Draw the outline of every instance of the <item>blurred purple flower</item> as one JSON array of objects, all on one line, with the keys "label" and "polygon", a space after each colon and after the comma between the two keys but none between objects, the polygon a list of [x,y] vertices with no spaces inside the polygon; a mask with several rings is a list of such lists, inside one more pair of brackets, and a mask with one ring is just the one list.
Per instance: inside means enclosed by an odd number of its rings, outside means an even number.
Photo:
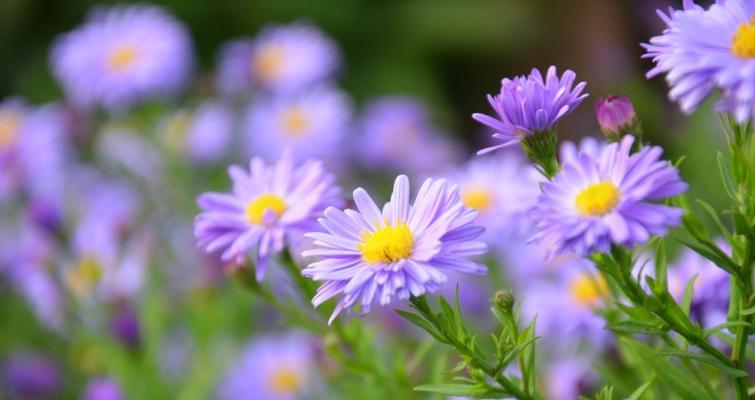
[{"label": "blurred purple flower", "polygon": [[110,329],[112,333],[118,341],[126,347],[132,349],[138,348],[141,344],[141,325],[139,321],[138,316],[128,305],[119,305],[116,309],[111,321]]},{"label": "blurred purple flower", "polygon": [[304,252],[304,257],[322,257],[320,261],[310,263],[301,273],[316,281],[326,281],[318,289],[311,303],[316,307],[331,298],[341,295],[329,322],[333,321],[342,310],[348,310],[358,304],[362,312],[369,312],[376,299],[381,305],[387,305],[395,295],[400,299],[438,291],[447,280],[446,272],[455,271],[480,275],[486,273],[486,267],[466,258],[485,252],[485,243],[473,240],[485,230],[473,223],[477,213],[463,205],[458,188],[443,180],[426,180],[420,188],[414,203],[410,204],[409,179],[403,175],[396,178],[391,199],[381,211],[364,189],[359,188],[352,193],[358,211],[328,208],[319,222],[328,233],[313,232],[306,235],[314,240],[315,248]]},{"label": "blurred purple flower", "polygon": [[403,96],[393,96],[375,100],[367,105],[360,120],[358,131],[362,133],[356,140],[353,147],[358,162],[370,169],[385,169],[396,173],[426,174],[449,167],[462,158],[462,152],[460,146],[445,135],[430,121],[429,113],[425,105],[417,99]]},{"label": "blurred purple flower", "polygon": [[683,10],[669,9],[668,13],[657,12],[667,26],[663,33],[650,39],[650,43],[642,45],[648,52],[642,57],[652,59],[657,65],[647,73],[648,79],[666,72],[666,79],[671,87],[669,98],[679,103],[683,112],[690,113],[696,109],[714,89],[720,89],[723,95],[718,107],[733,115],[740,124],[752,119],[755,113],[755,3],[751,0],[720,0],[706,9],[690,0],[685,0]]},{"label": "blurred purple flower", "polygon": [[573,71],[567,70],[559,79],[557,75],[555,66],[550,66],[544,78],[539,70],[533,69],[529,76],[519,76],[512,79],[504,78],[501,83],[501,91],[497,96],[488,95],[488,101],[496,113],[496,118],[480,113],[472,114],[474,119],[494,130],[493,138],[499,139],[503,143],[481,150],[480,154],[496,150],[519,142],[526,136],[550,130],[560,119],[574,110],[588,95],[581,93],[587,83],[582,82],[573,87],[576,76]]},{"label": "blurred purple flower", "polygon": [[580,358],[572,358],[549,364],[546,374],[546,394],[549,399],[556,400],[573,400],[590,394],[599,381],[599,377],[588,361]]},{"label": "blurred purple flower", "polygon": [[217,86],[222,93],[231,94],[239,94],[257,87],[277,93],[285,92],[289,93],[305,89],[329,79],[339,66],[341,57],[339,47],[316,27],[302,23],[293,23],[288,25],[270,25],[265,27],[256,38],[235,40],[224,45],[219,56]]},{"label": "blurred purple flower", "polygon": [[311,337],[297,333],[287,333],[287,334],[263,337],[255,339],[248,344],[239,358],[233,363],[220,383],[217,392],[218,399],[224,400],[262,399],[271,400],[294,400],[314,397],[317,371],[314,342]]},{"label": "blurred purple flower", "polygon": [[343,140],[350,127],[352,113],[351,102],[345,93],[334,88],[321,86],[293,95],[282,95],[265,97],[252,104],[248,112],[246,126],[246,136],[248,143],[248,154],[272,160],[279,158],[285,149],[291,149],[296,160],[301,161],[308,158],[318,158],[324,161],[329,160],[342,153]]},{"label": "blurred purple flower", "polygon": [[670,227],[678,224],[683,213],[681,209],[651,202],[674,196],[686,191],[688,185],[682,181],[677,170],[667,161],[660,159],[663,150],[658,146],[646,147],[636,154],[629,154],[635,138],[628,135],[619,143],[613,143],[601,148],[599,159],[586,153],[580,153],[576,161],[564,163],[562,170],[551,181],[544,184],[543,191],[533,212],[538,231],[532,238],[552,246],[552,255],[558,255],[573,252],[579,255],[588,255],[594,252],[607,251],[612,243],[631,247],[646,242],[651,235],[664,235]]},{"label": "blurred purple flower", "polygon": [[206,100],[193,110],[183,109],[167,116],[163,123],[162,129],[168,146],[186,157],[192,163],[201,165],[216,162],[229,154],[234,126],[234,117],[229,107],[219,101],[213,100]]},{"label": "blurred purple flower", "polygon": [[35,400],[49,398],[57,398],[62,385],[62,382],[59,370],[55,364],[50,360],[42,356],[27,354],[14,354],[6,361],[3,373],[3,385],[0,385],[7,390],[6,394],[14,398],[28,400]]},{"label": "blurred purple flower", "polygon": [[563,141],[559,148],[559,160],[562,165],[564,164],[577,162],[580,153],[584,153],[595,159],[599,158],[602,150],[607,144],[605,141],[599,141],[592,137],[584,137],[577,143],[570,141]]},{"label": "blurred purple flower", "polygon": [[137,4],[133,5],[97,6],[90,12],[84,25],[60,37],[53,46],[51,58],[54,73],[71,101],[77,106],[88,108],[99,105],[111,110],[119,110],[147,98],[171,95],[183,88],[189,79],[193,65],[193,58],[190,38],[187,30],[183,24],[162,8],[154,5]]},{"label": "blurred purple flower", "polygon": [[118,383],[110,378],[98,378],[90,381],[87,385],[82,396],[82,400],[123,400],[125,397]]},{"label": "blurred purple flower", "polygon": [[210,254],[223,249],[222,260],[240,264],[250,250],[254,249],[258,281],[264,277],[267,260],[271,253],[282,251],[289,237],[317,227],[315,220],[327,206],[340,204],[340,191],[335,185],[335,178],[317,161],[307,161],[296,168],[290,152],[286,152],[274,165],[266,165],[260,158],[252,158],[248,172],[236,165],[228,169],[233,181],[233,193],[206,193],[200,196],[197,201],[202,211],[195,219],[195,236],[199,247]]}]

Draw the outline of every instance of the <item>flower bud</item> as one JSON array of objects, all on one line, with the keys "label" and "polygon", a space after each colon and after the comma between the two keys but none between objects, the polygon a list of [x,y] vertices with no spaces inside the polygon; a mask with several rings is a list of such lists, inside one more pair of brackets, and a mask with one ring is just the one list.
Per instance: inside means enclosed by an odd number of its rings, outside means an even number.
[{"label": "flower bud", "polygon": [[135,349],[139,347],[141,343],[141,327],[137,316],[130,308],[123,306],[117,310],[111,321],[111,330],[114,336],[126,347],[131,349]]},{"label": "flower bud", "polygon": [[628,96],[610,96],[608,97],[599,99],[595,104],[595,113],[602,132],[610,141],[618,141],[623,135],[630,134],[639,135],[638,128],[638,122],[634,108],[632,103]]},{"label": "flower bud", "polygon": [[496,291],[494,298],[494,302],[496,307],[501,311],[505,313],[511,313],[512,311],[515,300],[513,295],[511,291],[507,289]]}]

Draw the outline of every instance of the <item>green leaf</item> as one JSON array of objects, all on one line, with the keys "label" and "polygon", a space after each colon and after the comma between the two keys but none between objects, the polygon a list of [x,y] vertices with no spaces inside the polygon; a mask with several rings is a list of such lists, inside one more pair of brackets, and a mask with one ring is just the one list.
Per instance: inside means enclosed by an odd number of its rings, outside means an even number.
[{"label": "green leaf", "polygon": [[724,323],[720,324],[708,329],[704,330],[703,337],[707,337],[716,333],[724,329],[735,327],[748,327],[752,325],[748,322],[742,321],[729,321]]},{"label": "green leaf", "polygon": [[432,324],[418,315],[407,311],[396,309],[395,311],[401,316],[413,324],[422,329],[428,333],[440,343],[449,344],[449,343],[436,329]]},{"label": "green leaf", "polygon": [[725,364],[716,358],[707,354],[701,353],[686,352],[681,350],[671,349],[666,349],[661,352],[661,355],[681,357],[703,362],[711,365],[728,375],[735,378],[747,377],[749,376],[748,372],[730,366]]},{"label": "green leaf", "polygon": [[683,311],[684,311],[685,315],[689,316],[694,289],[694,283],[700,274],[695,274],[687,283],[685,287],[684,293],[681,306]]},{"label": "green leaf", "polygon": [[627,399],[628,400],[639,400],[649,387],[654,383],[654,379],[647,382],[635,390]]},{"label": "green leaf", "polygon": [[466,396],[478,398],[486,398],[484,397],[499,398],[505,396],[510,396],[510,394],[501,390],[488,387],[482,387],[479,385],[466,384],[450,383],[440,383],[436,384],[428,384],[415,387],[415,391],[435,393],[450,396]]},{"label": "green leaf", "polygon": [[644,334],[658,336],[662,336],[668,333],[668,329],[661,326],[654,325],[632,320],[626,320],[607,325],[609,330],[620,333],[639,334]]},{"label": "green leaf", "polygon": [[707,213],[711,217],[718,227],[721,232],[726,238],[729,242],[731,239],[730,234],[728,230],[721,221],[717,213],[713,207],[705,201],[698,199],[697,202]]},{"label": "green leaf", "polygon": [[678,241],[714,263],[718,267],[724,270],[730,274],[737,274],[738,265],[728,256],[719,250],[715,244],[706,241],[705,246],[695,243],[689,241],[678,237],[673,237]]}]

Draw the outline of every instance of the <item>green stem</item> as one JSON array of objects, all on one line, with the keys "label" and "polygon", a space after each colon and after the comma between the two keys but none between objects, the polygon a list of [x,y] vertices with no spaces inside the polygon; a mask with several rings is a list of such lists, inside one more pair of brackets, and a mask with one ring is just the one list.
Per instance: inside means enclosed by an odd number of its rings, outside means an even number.
[{"label": "green stem", "polygon": [[[740,286],[741,297],[739,297],[742,301],[738,314],[738,320],[748,324],[748,326],[737,326],[735,329],[735,338],[731,356],[731,360],[738,369],[746,370],[745,364],[751,324],[752,320],[750,316],[741,314],[741,311],[752,306],[753,293],[752,280],[752,269],[748,265],[744,270],[741,278],[737,282]],[[749,380],[749,375],[740,377],[734,379],[735,398],[738,400],[745,400],[749,398],[748,392]]]}]

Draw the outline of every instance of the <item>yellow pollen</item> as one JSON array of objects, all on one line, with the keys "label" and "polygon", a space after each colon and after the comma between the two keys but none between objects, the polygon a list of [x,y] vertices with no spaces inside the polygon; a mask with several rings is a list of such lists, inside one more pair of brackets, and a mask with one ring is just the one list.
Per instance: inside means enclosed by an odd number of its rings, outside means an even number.
[{"label": "yellow pollen", "polygon": [[132,65],[136,58],[137,52],[133,45],[120,45],[113,50],[107,57],[106,64],[107,69],[112,72],[121,72],[127,69]]},{"label": "yellow pollen", "polygon": [[584,189],[576,196],[575,205],[578,211],[585,216],[602,216],[612,211],[618,202],[620,197],[620,193],[617,187],[613,184],[609,182],[602,182],[593,184]]},{"label": "yellow pollen", "polygon": [[493,203],[492,195],[489,190],[484,189],[486,188],[475,187],[468,190],[463,191],[461,196],[463,202],[466,206],[474,209],[481,213],[487,211]]},{"label": "yellow pollen", "polygon": [[270,45],[260,50],[258,54],[253,58],[251,67],[252,73],[256,75],[257,78],[263,81],[269,81],[275,78],[280,73],[285,54],[283,50],[280,46]]},{"label": "yellow pollen", "polygon": [[284,395],[294,393],[300,386],[300,378],[296,371],[292,369],[283,367],[273,372],[269,378],[268,385],[269,390],[277,395]]},{"label": "yellow pollen", "polygon": [[287,210],[287,206],[283,198],[277,195],[266,193],[260,195],[256,198],[248,203],[245,209],[245,214],[247,218],[251,223],[259,225],[264,223],[264,218],[265,214],[268,210],[272,210],[276,217],[277,218]]},{"label": "yellow pollen", "polygon": [[413,250],[414,239],[407,223],[400,222],[394,226],[387,224],[384,226],[378,226],[374,232],[366,231],[361,234],[362,242],[357,245],[362,254],[363,260],[369,264],[382,263],[390,263],[409,258]]},{"label": "yellow pollen", "polygon": [[591,307],[597,306],[601,299],[605,298],[608,294],[608,287],[604,277],[602,276],[593,276],[588,274],[584,274],[579,276],[571,281],[569,289],[572,296],[580,305]]},{"label": "yellow pollen", "polygon": [[739,26],[733,38],[731,49],[732,53],[737,56],[743,58],[755,58],[755,15],[753,15],[749,22],[744,23]]},{"label": "yellow pollen", "polygon": [[90,255],[85,255],[80,260],[66,275],[67,281],[69,286],[75,294],[81,297],[87,294],[90,290],[92,286],[99,282],[102,276],[102,269],[97,259]]},{"label": "yellow pollen", "polygon": [[22,121],[22,117],[19,113],[13,112],[4,112],[0,114],[0,149],[4,149],[9,147],[14,144],[17,137],[17,131]]},{"label": "yellow pollen", "polygon": [[298,107],[295,106],[283,112],[280,119],[281,127],[286,135],[295,138],[302,137],[309,125],[308,118],[306,114]]}]

